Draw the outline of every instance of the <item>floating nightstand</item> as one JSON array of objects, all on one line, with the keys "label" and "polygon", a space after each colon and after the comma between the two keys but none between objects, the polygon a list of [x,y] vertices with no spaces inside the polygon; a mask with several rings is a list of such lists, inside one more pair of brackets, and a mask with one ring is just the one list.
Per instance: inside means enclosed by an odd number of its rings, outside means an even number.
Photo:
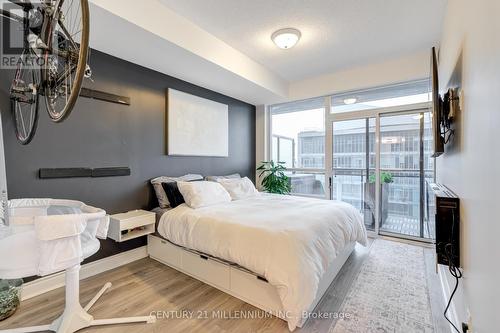
[{"label": "floating nightstand", "polygon": [[110,222],[108,236],[109,237],[117,242],[123,242],[135,238],[154,233],[155,231],[156,214],[153,212],[142,210],[135,210],[124,213],[116,214],[110,216]]}]

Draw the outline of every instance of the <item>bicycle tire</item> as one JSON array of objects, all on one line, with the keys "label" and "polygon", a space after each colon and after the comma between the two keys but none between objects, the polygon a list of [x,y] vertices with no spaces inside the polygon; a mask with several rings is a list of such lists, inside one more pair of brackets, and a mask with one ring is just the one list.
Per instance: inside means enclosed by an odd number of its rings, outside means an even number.
[{"label": "bicycle tire", "polygon": [[[48,49],[44,54],[45,61],[46,63],[43,72],[43,80],[46,84],[45,89],[45,102],[49,116],[55,123],[64,121],[70,114],[74,107],[79,96],[86,68],[88,55],[90,14],[89,9],[88,0],[80,0],[81,11],[82,15],[82,26],[81,37],[77,67],[75,73],[75,79],[72,86],[70,94],[64,107],[61,111],[55,110],[54,105],[50,101],[50,88],[47,84],[50,74],[49,75],[48,61],[54,38],[53,33],[58,22],[57,20],[58,10],[54,11],[52,22],[45,27],[43,34],[44,39],[47,43]],[[64,1],[61,1],[61,7]]]},{"label": "bicycle tire", "polygon": [[[36,131],[38,124],[39,113],[38,112],[38,102],[39,104],[38,100],[36,103],[35,114],[32,128],[30,129],[29,134],[28,136],[23,136],[19,129],[18,124],[15,124],[15,131],[16,137],[20,144],[22,145],[26,145],[30,143],[33,139],[36,133]],[[11,100],[11,108],[13,111],[14,114],[15,112],[15,101]],[[18,122],[17,121],[15,113],[13,116],[14,120],[14,122]],[[37,101],[39,97],[37,94]]]},{"label": "bicycle tire", "polygon": [[[33,103],[29,103],[21,102],[18,97],[13,97],[11,91],[11,96],[10,100],[11,104],[11,110],[14,123],[15,132],[17,140],[23,145],[26,145],[30,143],[35,135],[38,124],[39,112],[39,92],[37,91],[33,96],[35,99]],[[27,104],[31,104],[34,108],[30,110],[30,114],[32,114],[31,120],[29,123],[29,127],[30,128],[26,129],[26,124],[24,124],[23,110],[21,109]],[[32,73],[31,82],[33,85],[38,87],[40,82],[35,76],[35,72],[40,70],[35,69],[31,69]],[[15,80],[24,76],[19,73],[21,71],[27,70],[21,67],[20,67],[16,71]],[[24,130],[20,131],[22,127]]]}]

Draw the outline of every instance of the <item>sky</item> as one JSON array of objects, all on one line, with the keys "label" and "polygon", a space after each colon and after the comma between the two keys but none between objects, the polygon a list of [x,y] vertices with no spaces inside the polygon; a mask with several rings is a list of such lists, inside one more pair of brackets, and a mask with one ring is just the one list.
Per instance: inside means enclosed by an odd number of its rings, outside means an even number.
[{"label": "sky", "polygon": [[316,110],[311,110],[273,115],[272,118],[272,128],[273,134],[285,136],[297,140],[297,134],[302,131],[311,130],[324,131],[324,114],[323,109],[314,109]]}]

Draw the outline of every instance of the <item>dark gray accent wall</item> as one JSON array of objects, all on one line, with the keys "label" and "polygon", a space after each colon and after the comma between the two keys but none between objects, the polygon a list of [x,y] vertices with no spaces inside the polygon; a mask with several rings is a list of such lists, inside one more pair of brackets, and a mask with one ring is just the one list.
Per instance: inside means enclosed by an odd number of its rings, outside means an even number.
[{"label": "dark gray accent wall", "polygon": [[[127,106],[84,98],[80,98],[70,117],[64,123],[56,124],[49,121],[45,106],[41,104],[38,130],[31,144],[22,147],[16,140],[10,109],[8,93],[13,71],[0,70],[0,103],[6,159],[9,198],[36,197],[45,197],[75,199],[103,208],[110,214],[140,208],[149,209],[158,204],[148,180],[164,174],[174,176],[190,173],[200,173],[204,175],[221,175],[237,172],[254,180],[255,152],[255,107],[251,105],[189,83],[93,50],[89,61],[93,71],[94,84],[86,79],[84,87],[130,97],[131,105]],[[229,158],[196,157],[173,157],[165,155],[165,90],[169,87],[229,105]],[[37,172],[39,168],[85,167],[93,168],[125,166],[131,167],[131,175],[124,177],[57,179],[38,179]],[[92,260],[145,244],[144,239],[118,244],[110,240],[103,242],[101,250]]]}]

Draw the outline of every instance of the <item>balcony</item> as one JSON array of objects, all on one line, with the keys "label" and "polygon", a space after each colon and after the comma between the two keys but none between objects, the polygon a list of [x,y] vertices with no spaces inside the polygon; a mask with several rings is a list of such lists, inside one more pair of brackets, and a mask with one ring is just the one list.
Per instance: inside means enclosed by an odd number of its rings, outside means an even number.
[{"label": "balcony", "polygon": [[[381,174],[390,175],[386,183],[381,179],[382,183],[379,190],[379,210],[380,218],[379,229],[381,233],[399,234],[405,236],[433,239],[435,234],[434,219],[428,215],[425,182],[431,182],[433,178],[433,170],[427,170],[421,175],[418,170],[400,169],[382,169]],[[375,183],[375,169],[344,169],[336,168],[332,186],[332,199],[348,202],[358,208],[363,215],[367,229],[375,231],[376,192]]]},{"label": "balcony", "polygon": [[[392,233],[405,235],[413,237],[420,237],[420,222],[418,218],[414,218],[397,215],[389,215],[382,225],[381,230]],[[434,223],[430,223],[427,219],[424,224],[423,232],[424,238],[431,239],[435,239],[435,228]]]},{"label": "balcony", "polygon": [[[379,230],[383,233],[397,234],[428,239],[435,239],[435,227],[433,218],[428,216],[426,191],[420,192],[420,172],[413,170],[387,169],[382,172],[390,173],[393,181],[381,185],[380,196],[380,221]],[[375,170],[369,169],[370,176],[366,177],[366,169],[343,169],[335,168],[335,175],[332,180],[332,199],[346,202],[357,208],[364,217],[365,226],[370,230],[375,230],[375,201],[376,197],[374,180]],[[323,173],[301,172],[290,172],[286,172],[290,179],[292,187],[292,194],[325,198],[325,177]],[[433,171],[427,170],[424,174],[426,183],[432,181]],[[423,194],[422,201],[419,195]]]}]

